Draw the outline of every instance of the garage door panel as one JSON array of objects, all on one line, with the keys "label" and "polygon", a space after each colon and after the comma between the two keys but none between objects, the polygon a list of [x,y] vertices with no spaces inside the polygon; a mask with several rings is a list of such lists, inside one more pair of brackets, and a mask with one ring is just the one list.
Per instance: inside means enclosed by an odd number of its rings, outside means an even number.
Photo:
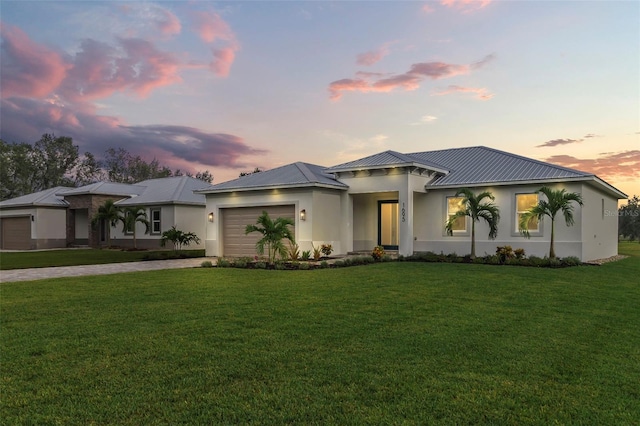
[{"label": "garage door panel", "polygon": [[[223,256],[232,257],[252,257],[257,255],[255,245],[262,236],[260,233],[256,232],[245,235],[246,226],[250,224],[255,224],[262,212],[266,211],[273,220],[280,217],[295,219],[295,205],[285,205],[283,206],[269,206],[222,209],[223,245]],[[292,225],[290,228],[295,236],[295,230]]]},{"label": "garage door panel", "polygon": [[25,217],[7,217],[0,219],[1,235],[1,245],[2,249],[11,250],[29,250],[31,247],[31,221],[29,216]]}]

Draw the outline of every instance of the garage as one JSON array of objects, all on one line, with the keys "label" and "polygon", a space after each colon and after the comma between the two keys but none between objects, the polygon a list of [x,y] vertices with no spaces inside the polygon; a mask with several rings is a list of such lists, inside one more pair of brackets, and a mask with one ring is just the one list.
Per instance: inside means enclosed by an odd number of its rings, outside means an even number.
[{"label": "garage", "polygon": [[1,248],[7,250],[27,250],[31,249],[31,220],[30,216],[25,216],[23,217],[5,217],[0,220],[0,228],[1,232],[0,237],[1,243]]},{"label": "garage", "polygon": [[[245,235],[245,229],[247,225],[256,223],[257,219],[264,211],[268,212],[269,216],[274,220],[279,217],[289,218],[295,221],[295,205],[282,205],[280,206],[266,206],[235,208],[221,209],[222,224],[223,256],[228,257],[252,257],[257,255],[255,247],[256,242],[261,238],[261,234],[256,232]],[[290,228],[295,236],[295,227]]]}]

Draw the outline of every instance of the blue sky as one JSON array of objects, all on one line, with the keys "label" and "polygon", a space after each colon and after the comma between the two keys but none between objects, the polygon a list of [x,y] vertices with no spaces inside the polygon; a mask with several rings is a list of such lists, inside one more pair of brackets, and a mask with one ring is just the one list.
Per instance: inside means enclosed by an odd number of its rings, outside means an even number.
[{"label": "blue sky", "polygon": [[175,169],[212,171],[216,183],[257,167],[267,169],[299,160],[329,166],[389,149],[406,153],[455,147],[484,145],[597,174],[631,196],[640,192],[640,2],[442,0],[431,2],[229,2],[183,1],[176,2],[2,1],[0,7],[2,41],[0,71],[2,90],[1,137],[8,142],[34,142],[44,133],[71,136],[81,149],[100,156],[108,147],[122,147],[149,160],[155,157]]}]

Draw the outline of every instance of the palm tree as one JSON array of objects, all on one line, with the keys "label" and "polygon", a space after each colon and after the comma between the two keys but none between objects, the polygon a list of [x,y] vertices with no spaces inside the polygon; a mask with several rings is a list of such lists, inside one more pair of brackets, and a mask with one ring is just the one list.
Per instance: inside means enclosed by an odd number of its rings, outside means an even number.
[{"label": "palm tree", "polygon": [[123,233],[129,232],[133,232],[133,248],[137,250],[136,229],[136,224],[139,222],[145,224],[145,234],[148,234],[150,230],[150,223],[147,219],[146,209],[143,207],[126,207],[121,213],[118,219],[120,221],[123,223]]},{"label": "palm tree", "polygon": [[563,214],[567,226],[572,226],[574,223],[573,211],[574,207],[571,201],[576,201],[580,206],[584,205],[580,193],[568,192],[564,189],[558,190],[554,190],[546,186],[537,190],[546,196],[547,200],[539,200],[538,204],[534,206],[528,211],[521,216],[519,225],[520,231],[526,238],[531,237],[528,228],[530,222],[536,219],[540,221],[545,215],[550,217],[551,221],[551,232],[549,258],[556,258],[554,247],[554,226],[556,213],[561,210]]},{"label": "palm tree", "polygon": [[270,263],[274,262],[277,253],[284,259],[287,255],[287,249],[282,240],[286,239],[293,243],[296,241],[288,226],[293,226],[294,222],[292,219],[279,217],[272,221],[267,212],[263,211],[262,215],[259,216],[255,225],[247,225],[245,229],[245,235],[254,232],[260,232],[263,236],[256,244],[256,251],[263,256],[265,247],[267,247],[268,259]]},{"label": "palm tree", "polygon": [[449,235],[453,235],[453,228],[458,218],[471,217],[471,258],[475,258],[475,223],[482,218],[488,223],[490,229],[488,237],[491,239],[495,239],[497,235],[498,227],[500,216],[498,207],[493,202],[482,202],[486,197],[492,201],[496,199],[490,192],[486,191],[481,193],[476,196],[472,191],[466,188],[462,188],[454,195],[457,197],[462,197],[462,202],[463,208],[450,217],[446,224],[446,230]]},{"label": "palm tree", "polygon": [[116,226],[117,222],[120,217],[119,215],[120,211],[119,207],[115,205],[113,200],[109,199],[104,202],[104,205],[99,206],[97,212],[92,219],[91,223],[93,227],[97,225],[103,220],[107,224],[106,228],[107,242],[107,247],[111,246],[110,245],[110,231],[111,227]]}]

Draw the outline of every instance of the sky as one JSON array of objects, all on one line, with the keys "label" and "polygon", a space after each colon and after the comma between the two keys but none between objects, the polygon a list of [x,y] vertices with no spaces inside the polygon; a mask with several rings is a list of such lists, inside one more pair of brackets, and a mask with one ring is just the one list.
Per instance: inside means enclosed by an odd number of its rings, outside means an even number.
[{"label": "sky", "polygon": [[123,148],[136,155],[182,171],[211,171],[215,183],[237,178],[240,172],[272,168],[298,161],[331,166],[387,150],[405,153],[481,145],[596,174],[630,196],[640,193],[640,1],[528,1],[462,0],[418,1],[161,1],[157,2],[97,1],[0,1],[0,137],[7,142],[35,142],[45,133],[71,137],[81,150],[101,157],[108,148]]}]

